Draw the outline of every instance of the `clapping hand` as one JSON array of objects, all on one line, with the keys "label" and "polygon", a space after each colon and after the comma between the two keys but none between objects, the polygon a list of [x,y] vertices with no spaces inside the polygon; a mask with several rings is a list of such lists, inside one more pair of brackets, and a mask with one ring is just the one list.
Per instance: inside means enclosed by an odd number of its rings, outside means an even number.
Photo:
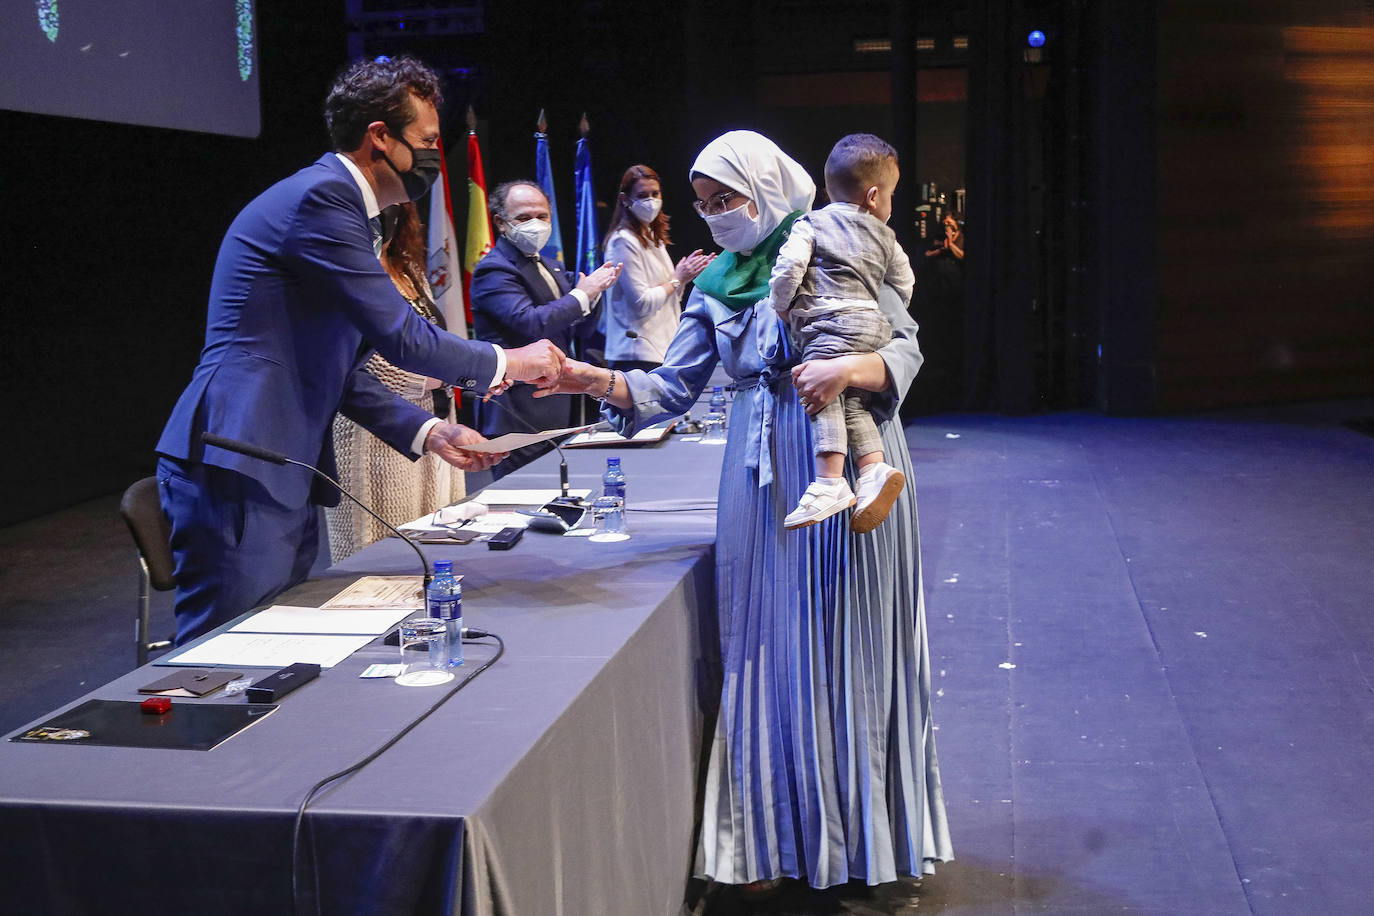
[{"label": "clapping hand", "polygon": [[700,248],[678,261],[674,271],[674,276],[682,285],[696,278],[716,257],[716,253],[704,254]]},{"label": "clapping hand", "polygon": [[608,262],[587,275],[579,274],[576,287],[587,295],[590,299],[594,299],[616,282],[623,267],[623,263],[612,264]]}]

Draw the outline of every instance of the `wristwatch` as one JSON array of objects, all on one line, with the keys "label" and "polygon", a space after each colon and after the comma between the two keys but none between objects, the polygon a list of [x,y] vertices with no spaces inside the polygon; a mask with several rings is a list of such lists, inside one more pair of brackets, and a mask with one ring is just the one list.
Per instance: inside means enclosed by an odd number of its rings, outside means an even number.
[{"label": "wristwatch", "polygon": [[674,276],[669,281],[674,291],[679,290],[681,285],[681,281]]}]

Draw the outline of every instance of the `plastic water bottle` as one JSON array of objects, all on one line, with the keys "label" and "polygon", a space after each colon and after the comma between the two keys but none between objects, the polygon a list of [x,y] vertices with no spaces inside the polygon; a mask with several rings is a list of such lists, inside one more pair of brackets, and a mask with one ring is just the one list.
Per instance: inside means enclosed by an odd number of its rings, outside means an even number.
[{"label": "plastic water bottle", "polygon": [[718,444],[726,441],[726,430],[727,420],[725,395],[721,386],[713,386],[706,418],[704,424],[703,442]]},{"label": "plastic water bottle", "polygon": [[591,537],[592,541],[618,541],[628,538],[625,510],[626,494],[626,477],[620,465],[620,459],[616,457],[608,457],[606,470],[603,476],[603,495],[593,502],[593,511],[597,529]]},{"label": "plastic water bottle", "polygon": [[603,475],[603,495],[619,498],[623,507],[626,497],[627,482],[618,457],[607,457],[607,469]]},{"label": "plastic water bottle", "polygon": [[450,668],[463,665],[462,628],[462,593],[461,582],[452,574],[452,561],[439,560],[434,562],[434,574],[426,594],[427,616],[445,621],[448,636]]},{"label": "plastic water bottle", "polygon": [[709,403],[709,414],[713,416],[719,416],[723,425],[726,418],[726,400],[722,386],[713,386],[712,392]]}]

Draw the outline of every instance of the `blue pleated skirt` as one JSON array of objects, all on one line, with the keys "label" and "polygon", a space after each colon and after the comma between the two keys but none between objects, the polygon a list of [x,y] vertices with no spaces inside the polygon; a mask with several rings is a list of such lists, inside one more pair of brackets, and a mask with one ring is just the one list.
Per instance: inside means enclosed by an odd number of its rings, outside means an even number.
[{"label": "blue pleated skirt", "polygon": [[884,523],[868,535],[850,533],[848,511],[812,527],[787,532],[782,522],[815,474],[809,424],[786,375],[776,390],[771,448],[774,482],[763,488],[746,448],[747,430],[761,425],[754,398],[736,398],[722,474],[716,551],[723,689],[709,760],[697,873],[720,882],[735,884],[780,877],[802,878],[818,889],[856,879],[875,884],[933,871],[933,862],[953,859],[930,716],[931,691],[914,484],[910,456],[898,421],[879,424],[887,461],[907,475],[908,484]]}]

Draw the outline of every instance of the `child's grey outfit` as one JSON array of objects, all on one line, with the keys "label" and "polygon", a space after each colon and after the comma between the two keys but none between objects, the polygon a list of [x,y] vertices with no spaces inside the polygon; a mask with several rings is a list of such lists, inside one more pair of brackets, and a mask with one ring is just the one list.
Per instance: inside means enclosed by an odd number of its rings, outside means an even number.
[{"label": "child's grey outfit", "polygon": [[[874,352],[891,341],[891,327],[877,306],[879,287],[889,285],[909,304],[915,282],[910,263],[889,226],[855,204],[836,202],[797,219],[779,253],[770,278],[770,299],[780,315],[790,307],[789,322],[800,338],[804,359],[819,359],[855,353]],[[882,449],[877,427],[868,407],[872,393],[851,388],[811,418],[815,452],[849,452],[857,458]]]}]

